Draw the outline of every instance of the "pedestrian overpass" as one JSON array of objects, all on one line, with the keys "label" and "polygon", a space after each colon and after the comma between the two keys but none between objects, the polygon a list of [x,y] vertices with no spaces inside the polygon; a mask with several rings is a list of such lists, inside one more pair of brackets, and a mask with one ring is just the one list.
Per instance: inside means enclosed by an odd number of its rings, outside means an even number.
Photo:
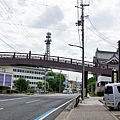
[{"label": "pedestrian overpass", "polygon": [[[37,67],[41,67],[54,69],[67,70],[65,71],[81,72],[82,74],[82,61],[80,60],[75,59],[71,58],[67,58],[58,56],[49,56],[49,57],[44,55],[38,54],[31,54],[31,52],[27,53],[10,52],[0,52],[0,66],[24,66]],[[84,61],[84,65],[85,69],[84,68],[85,73],[84,76],[85,74],[84,82],[85,86],[84,86],[87,90],[87,85],[88,73],[107,76],[112,76],[112,70],[110,69],[101,68],[95,67],[95,66],[92,62]]]}]

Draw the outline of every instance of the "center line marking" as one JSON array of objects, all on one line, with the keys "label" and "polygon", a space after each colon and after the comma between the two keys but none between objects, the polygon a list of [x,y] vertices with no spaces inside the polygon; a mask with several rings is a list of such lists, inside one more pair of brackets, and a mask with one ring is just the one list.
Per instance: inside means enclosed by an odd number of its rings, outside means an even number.
[{"label": "center line marking", "polygon": [[25,103],[27,104],[31,103],[36,102],[41,100],[36,100],[27,102]]}]

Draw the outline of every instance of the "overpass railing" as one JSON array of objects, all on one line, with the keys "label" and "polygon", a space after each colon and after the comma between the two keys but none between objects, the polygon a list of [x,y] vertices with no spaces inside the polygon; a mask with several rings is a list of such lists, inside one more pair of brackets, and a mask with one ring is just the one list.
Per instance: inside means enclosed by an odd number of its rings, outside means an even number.
[{"label": "overpass railing", "polygon": [[[82,65],[82,60],[80,60],[69,58],[62,57],[56,56],[49,56],[47,60],[46,57],[45,55],[37,54],[31,54],[31,52],[27,53],[23,53],[13,52],[0,52],[0,58],[9,58],[24,59],[35,59],[46,60],[60,62],[68,63],[71,64]],[[95,66],[92,62],[84,61],[84,65],[87,66],[91,67]]]}]

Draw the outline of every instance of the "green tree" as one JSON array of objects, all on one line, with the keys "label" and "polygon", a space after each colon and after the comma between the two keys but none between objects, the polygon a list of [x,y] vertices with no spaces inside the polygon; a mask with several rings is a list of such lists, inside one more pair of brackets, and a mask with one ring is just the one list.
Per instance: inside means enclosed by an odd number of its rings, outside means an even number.
[{"label": "green tree", "polygon": [[[54,73],[53,71],[47,72],[46,76],[54,76],[54,78],[48,78],[46,80],[48,82],[49,88],[50,88],[55,91],[56,90],[56,73]],[[46,87],[47,87],[47,86]],[[47,88],[46,88],[47,89]]]},{"label": "green tree", "polygon": [[62,92],[65,86],[63,83],[65,81],[65,77],[64,74],[60,73],[59,72],[56,76],[57,79],[56,86],[57,91],[61,92],[61,90]]},{"label": "green tree", "polygon": [[29,85],[29,81],[25,81],[27,80],[23,78],[20,78],[16,80],[15,79],[14,84],[17,90],[21,91],[19,92],[27,91]]},{"label": "green tree", "polygon": [[88,81],[87,86],[89,91],[91,91],[91,87],[93,87],[94,91],[96,87],[96,77],[94,76],[88,79]]},{"label": "green tree", "polygon": [[47,78],[46,80],[49,84],[49,88],[52,88],[52,90],[61,92],[64,88],[64,86],[63,82],[65,81],[65,77],[64,74],[60,73],[56,74],[55,72],[51,71],[49,72],[47,72],[46,76],[54,76],[54,78]]},{"label": "green tree", "polygon": [[39,95],[40,93],[40,89],[42,89],[42,85],[43,85],[41,81],[40,80],[37,84],[37,86],[39,89]]},{"label": "green tree", "polygon": [[46,82],[46,90],[50,89],[49,88],[49,84],[50,83]]}]

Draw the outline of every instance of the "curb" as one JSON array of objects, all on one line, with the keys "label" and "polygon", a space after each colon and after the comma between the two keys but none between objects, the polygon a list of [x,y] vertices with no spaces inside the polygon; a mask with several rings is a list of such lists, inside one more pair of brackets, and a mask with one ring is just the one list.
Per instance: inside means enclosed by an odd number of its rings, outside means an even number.
[{"label": "curb", "polygon": [[70,112],[74,107],[75,103],[76,105],[76,100],[74,100],[63,110],[55,120],[66,120],[66,119]]},{"label": "curb", "polygon": [[105,101],[101,99],[97,99],[102,103],[105,104]]}]

